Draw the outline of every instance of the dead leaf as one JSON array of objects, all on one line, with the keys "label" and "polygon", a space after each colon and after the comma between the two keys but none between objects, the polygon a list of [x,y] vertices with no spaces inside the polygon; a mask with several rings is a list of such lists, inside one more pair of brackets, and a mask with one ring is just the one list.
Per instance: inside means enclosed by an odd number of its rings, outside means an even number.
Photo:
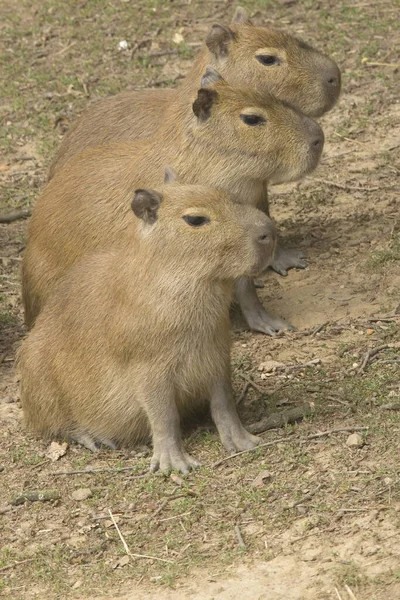
[{"label": "dead leaf", "polygon": [[179,486],[183,486],[184,484],[184,480],[179,476],[173,473],[170,476],[171,480],[177,485]]},{"label": "dead leaf", "polygon": [[259,489],[263,487],[266,481],[270,480],[272,478],[272,474],[267,470],[264,470],[259,473],[252,483],[251,486],[255,488],[259,488]]},{"label": "dead leaf", "polygon": [[0,164],[0,172],[4,172],[9,170],[10,167],[6,164],[2,164],[1,166]]},{"label": "dead leaf", "polygon": [[48,448],[46,452],[45,456],[54,462],[58,460],[63,456],[66,454],[68,447],[68,443],[67,442],[60,444],[54,441],[53,441]]},{"label": "dead leaf", "polygon": [[130,557],[128,555],[124,555],[126,556],[123,556],[116,561],[113,566],[113,569],[120,568],[121,568],[127,565],[130,561]]}]

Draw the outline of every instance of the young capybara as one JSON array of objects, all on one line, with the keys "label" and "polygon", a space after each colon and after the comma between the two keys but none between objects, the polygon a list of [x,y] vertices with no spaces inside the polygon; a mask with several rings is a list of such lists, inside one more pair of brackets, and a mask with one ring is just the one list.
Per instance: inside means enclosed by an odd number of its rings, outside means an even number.
[{"label": "young capybara", "polygon": [[99,102],[88,108],[65,136],[50,169],[50,178],[75,154],[87,147],[118,141],[152,137],[166,118],[173,118],[177,131],[180,127],[185,115],[178,116],[174,113],[169,117],[169,107],[180,97],[185,100],[196,93],[201,76],[209,63],[233,86],[257,91],[261,94],[270,93],[298,109],[308,116],[317,117],[331,109],[339,97],[341,80],[339,68],[333,60],[310,46],[288,34],[270,28],[253,26],[244,9],[238,8],[230,27],[219,24],[213,25],[207,37],[205,45],[180,87],[176,89],[148,89],[122,93]]},{"label": "young capybara", "polygon": [[96,252],[75,265],[58,284],[19,351],[22,405],[27,426],[46,438],[69,437],[94,450],[99,442],[112,447],[131,444],[152,436],[154,450],[150,469],[178,469],[185,473],[198,463],[185,452],[181,441],[180,420],[207,399],[223,445],[230,453],[254,447],[260,441],[243,428],[233,403],[230,376],[230,335],[229,312],[234,278],[244,275],[255,275],[271,263],[276,241],[275,229],[270,219],[262,212],[250,206],[233,203],[224,191],[200,186],[186,186],[170,183],[160,191],[141,189],[132,192],[131,208],[140,221],[139,227],[126,219],[127,244],[123,249]]},{"label": "young capybara", "polygon": [[[174,119],[168,119],[163,129],[153,140],[118,144],[88,149],[73,158],[48,184],[36,204],[28,229],[28,240],[23,262],[23,295],[26,323],[31,326],[57,280],[82,256],[93,250],[121,246],[126,243],[126,228],[130,220],[127,199],[138,186],[156,186],[162,184],[165,164],[172,164],[182,183],[205,184],[224,189],[240,201],[258,207],[262,206],[266,182],[281,182],[299,179],[317,167],[323,145],[323,132],[317,123],[271,96],[267,100],[265,94],[233,88],[209,67],[202,79],[202,87],[193,98],[186,100],[192,108],[185,121],[185,127],[175,128]],[[268,316],[258,299],[252,279],[241,280],[237,288],[237,298],[250,328],[269,334],[286,325],[282,320]]]}]

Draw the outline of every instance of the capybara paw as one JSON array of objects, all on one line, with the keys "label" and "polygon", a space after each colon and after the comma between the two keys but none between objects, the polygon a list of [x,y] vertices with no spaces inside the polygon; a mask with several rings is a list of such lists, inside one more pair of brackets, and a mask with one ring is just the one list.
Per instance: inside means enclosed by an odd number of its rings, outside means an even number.
[{"label": "capybara paw", "polygon": [[246,319],[250,329],[257,332],[272,336],[277,332],[281,330],[295,330],[295,327],[288,323],[278,317],[269,316],[263,309],[246,313]]},{"label": "capybara paw", "polygon": [[226,450],[230,453],[240,452],[245,450],[249,450],[259,445],[262,440],[258,437],[251,434],[242,427],[232,430],[228,431],[220,432],[221,438],[222,443]]},{"label": "capybara paw", "polygon": [[278,246],[275,251],[275,255],[271,267],[274,271],[283,276],[287,276],[287,271],[292,268],[303,269],[307,267],[307,262],[304,260],[305,256],[303,252],[295,249],[281,248],[283,247]]},{"label": "capybara paw", "polygon": [[199,466],[201,464],[193,458],[186,452],[176,447],[171,448],[166,445],[165,446],[155,450],[151,460],[150,469],[151,472],[155,472],[159,470],[165,472],[169,472],[173,470],[177,470],[184,474],[188,473],[193,469]]}]

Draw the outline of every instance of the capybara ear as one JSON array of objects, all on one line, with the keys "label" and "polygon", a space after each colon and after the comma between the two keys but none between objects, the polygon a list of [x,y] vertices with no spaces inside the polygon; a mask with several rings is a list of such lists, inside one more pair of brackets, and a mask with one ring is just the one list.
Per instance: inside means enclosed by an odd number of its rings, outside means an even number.
[{"label": "capybara ear", "polygon": [[178,177],[176,172],[175,171],[171,166],[167,166],[165,169],[164,176],[164,183],[166,183],[166,184],[178,181]]},{"label": "capybara ear", "polygon": [[244,8],[240,7],[237,7],[234,14],[232,19],[232,23],[250,23],[250,20],[247,12]]},{"label": "capybara ear", "polygon": [[197,97],[192,106],[193,111],[196,116],[199,120],[204,121],[208,119],[211,113],[212,106],[218,100],[218,95],[216,91],[211,89],[206,88],[202,88],[198,90]]},{"label": "capybara ear", "polygon": [[206,44],[209,50],[214,54],[216,58],[222,58],[228,55],[228,50],[230,42],[235,39],[235,34],[229,27],[218,24],[214,24],[211,29],[206,39]]},{"label": "capybara ear", "polygon": [[158,210],[163,199],[163,196],[157,191],[149,189],[137,189],[131,203],[131,207],[135,215],[146,223],[151,224],[155,223],[158,217]]},{"label": "capybara ear", "polygon": [[206,68],[206,70],[203,75],[201,81],[201,85],[202,87],[206,87],[223,79],[219,72],[213,67],[209,64]]}]

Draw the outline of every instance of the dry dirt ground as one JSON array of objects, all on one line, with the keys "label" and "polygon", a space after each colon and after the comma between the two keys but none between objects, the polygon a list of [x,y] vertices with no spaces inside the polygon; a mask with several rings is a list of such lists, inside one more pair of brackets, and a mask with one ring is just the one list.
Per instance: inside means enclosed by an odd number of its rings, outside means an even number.
[{"label": "dry dirt ground", "polygon": [[[327,140],[320,168],[302,183],[272,190],[273,213],[288,241],[306,249],[310,266],[304,271],[290,271],[288,278],[266,273],[261,297],[267,306],[299,328],[271,339],[245,331],[238,320],[235,325],[233,359],[235,389],[244,421],[251,424],[263,415],[310,402],[314,411],[300,423],[261,434],[268,447],[213,465],[225,456],[213,428],[204,423],[188,435],[187,446],[203,462],[203,468],[184,479],[160,476],[139,478],[148,468],[148,450],[92,453],[72,445],[58,461],[50,460],[45,443],[28,435],[22,425],[14,363],[15,351],[24,333],[20,296],[19,272],[27,221],[0,225],[0,375],[0,596],[11,599],[116,598],[162,598],[298,600],[394,600],[400,598],[400,489],[399,456],[400,425],[399,338],[400,243],[399,200],[399,69],[398,0],[347,2],[332,0],[242,2],[259,22],[284,28],[331,54],[343,69],[343,92],[339,105],[322,120]],[[0,0],[0,150],[1,214],[33,206],[52,155],[66,129],[88,102],[136,86],[177,85],[214,20],[228,22],[235,6],[229,2],[134,0]],[[359,448],[346,445],[349,432],[334,430],[361,426]],[[27,494],[39,491],[50,493],[52,501],[23,501]],[[129,557],[109,514],[110,510],[130,553],[156,558]],[[380,349],[365,362],[366,353],[375,347]],[[184,39],[178,45],[173,40],[177,33]],[[107,469],[88,474],[87,469]],[[125,39],[127,50],[118,46]],[[57,475],[59,471],[80,473]]]}]

